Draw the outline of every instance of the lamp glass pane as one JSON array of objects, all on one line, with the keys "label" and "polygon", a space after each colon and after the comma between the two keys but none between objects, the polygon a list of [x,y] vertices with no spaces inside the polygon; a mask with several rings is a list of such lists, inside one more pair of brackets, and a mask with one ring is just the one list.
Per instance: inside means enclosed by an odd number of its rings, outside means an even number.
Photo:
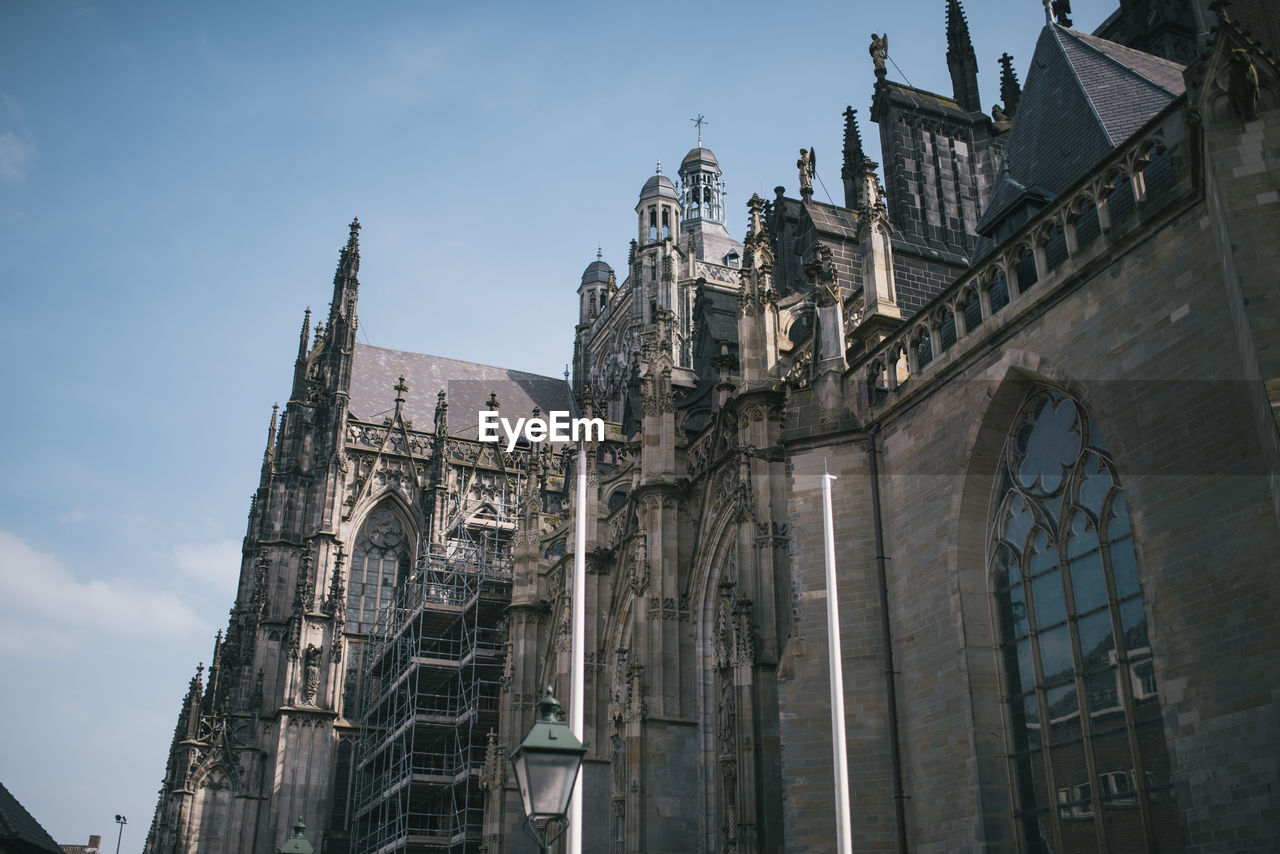
[{"label": "lamp glass pane", "polygon": [[543,816],[562,815],[567,812],[580,757],[572,754],[550,754],[526,750],[524,756],[527,778],[524,791],[531,793],[526,796],[532,804],[531,816]]},{"label": "lamp glass pane", "polygon": [[521,752],[516,754],[512,759],[512,764],[517,780],[518,787],[521,797],[526,817],[532,815],[532,805],[530,801],[529,788],[524,754]]}]

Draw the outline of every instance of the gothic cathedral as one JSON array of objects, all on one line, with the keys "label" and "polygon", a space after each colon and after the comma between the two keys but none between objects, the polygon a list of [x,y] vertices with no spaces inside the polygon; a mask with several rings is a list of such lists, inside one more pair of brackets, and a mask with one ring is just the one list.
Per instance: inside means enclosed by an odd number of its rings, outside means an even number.
[{"label": "gothic cathedral", "polygon": [[[641,185],[625,268],[615,272],[599,252],[580,277],[571,380],[357,343],[359,222],[341,250],[327,317],[303,321],[288,404],[272,414],[229,624],[183,699],[146,852],[277,852],[297,823],[318,852],[532,852],[508,755],[529,730],[544,686],[569,699],[571,563],[586,554],[584,851],[612,854],[816,854],[833,850],[836,828],[821,483],[832,474],[853,848],[860,851],[1268,852],[1280,834],[1277,573],[1280,544],[1280,68],[1274,11],[1258,0],[1183,4],[1128,0],[1092,35],[1071,28],[1069,3],[1049,3],[1024,86],[1001,56],[1001,103],[983,111],[968,24],[959,0],[944,0],[951,94],[927,93],[889,79],[887,34],[870,44],[881,165],[863,149],[856,109],[844,109],[843,205],[815,201],[813,151],[800,149],[796,195],[752,196],[738,241],[720,162],[699,140],[670,179],[660,168]],[[575,532],[576,445],[523,439],[512,448],[476,439],[478,412],[520,417],[565,410],[606,421],[605,438],[587,442],[586,532]]]}]

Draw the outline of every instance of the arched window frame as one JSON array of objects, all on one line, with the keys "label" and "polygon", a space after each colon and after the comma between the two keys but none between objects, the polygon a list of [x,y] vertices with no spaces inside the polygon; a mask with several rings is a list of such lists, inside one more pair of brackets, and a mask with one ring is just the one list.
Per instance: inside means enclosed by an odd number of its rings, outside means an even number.
[{"label": "arched window frame", "polygon": [[1127,506],[1116,466],[1092,419],[1076,399],[1046,385],[1032,387],[1007,434],[996,477],[986,546],[991,589],[995,596],[1010,772],[1021,851],[1107,849],[1107,845],[1143,850],[1181,850],[1138,564]]},{"label": "arched window frame", "polygon": [[[349,632],[368,634],[381,613],[391,604],[396,590],[408,573],[414,546],[414,533],[412,527],[395,506],[384,502],[374,508],[362,522],[352,550],[348,571],[346,624]],[[371,530],[371,525],[386,525],[386,530]]]}]

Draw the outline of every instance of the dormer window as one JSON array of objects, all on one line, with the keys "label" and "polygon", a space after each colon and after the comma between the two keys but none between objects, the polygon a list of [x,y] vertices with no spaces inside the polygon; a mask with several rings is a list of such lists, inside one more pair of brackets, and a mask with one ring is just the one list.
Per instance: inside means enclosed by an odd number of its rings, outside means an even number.
[{"label": "dormer window", "polygon": [[736,251],[732,251],[727,253],[724,259],[725,265],[734,268],[739,268],[741,261],[739,253]]}]

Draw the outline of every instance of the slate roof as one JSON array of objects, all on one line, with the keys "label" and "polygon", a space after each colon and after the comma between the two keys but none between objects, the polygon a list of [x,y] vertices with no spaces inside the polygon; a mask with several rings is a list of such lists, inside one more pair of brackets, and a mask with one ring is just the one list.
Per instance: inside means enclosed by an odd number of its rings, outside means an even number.
[{"label": "slate roof", "polygon": [[810,202],[807,208],[808,212],[820,234],[838,236],[847,240],[857,240],[858,217],[856,213],[851,210],[818,202]]},{"label": "slate roof", "polygon": [[832,250],[832,261],[836,269],[838,280],[847,287],[854,288],[860,286],[861,278],[860,259],[857,240],[858,216],[854,211],[818,202],[809,201],[805,208],[818,234],[820,240]]},{"label": "slate roof", "polygon": [[714,155],[709,149],[702,147],[696,147],[688,152],[682,161],[680,168],[681,172],[688,166],[693,166],[702,163],[712,164],[718,167],[718,161]]},{"label": "slate roof", "polygon": [[587,266],[581,278],[582,284],[587,284],[599,282],[608,282],[611,268],[607,263],[597,259]]},{"label": "slate roof", "polygon": [[738,304],[736,295],[713,288],[701,287],[697,293],[695,308],[696,320],[708,333],[712,342],[729,341],[736,344],[738,332],[737,323]]},{"label": "slate roof", "polygon": [[980,234],[991,235],[1001,221],[1026,199],[1039,203],[1057,196],[1185,91],[1181,65],[1058,25],[1049,23],[1040,33],[1017,114],[1007,142],[999,181],[977,226]]},{"label": "slate roof", "polygon": [[744,245],[733,239],[723,224],[708,220],[699,219],[687,226],[681,226],[697,232],[697,241],[698,259],[720,264],[725,264],[725,256],[731,252],[736,252],[741,260],[744,254]]},{"label": "slate roof", "polygon": [[16,850],[48,851],[52,854],[62,854],[62,849],[6,788],[0,783],[0,843],[7,849],[9,843],[24,843],[26,847]]},{"label": "slate roof", "polygon": [[446,389],[449,408],[449,434],[474,438],[477,430],[477,412],[486,410],[490,393],[496,393],[500,405],[499,414],[511,419],[528,416],[536,405],[544,414],[552,410],[573,411],[571,389],[565,380],[475,363],[372,346],[357,342],[354,349],[349,408],[352,415],[361,420],[379,422],[394,411],[395,386],[402,375],[408,388],[402,411],[404,417],[414,422],[413,430],[432,431],[438,390]]},{"label": "slate roof", "polygon": [[674,185],[669,178],[661,174],[655,174],[646,181],[642,188],[640,195],[641,200],[653,197],[665,197],[678,200],[678,196]]}]

